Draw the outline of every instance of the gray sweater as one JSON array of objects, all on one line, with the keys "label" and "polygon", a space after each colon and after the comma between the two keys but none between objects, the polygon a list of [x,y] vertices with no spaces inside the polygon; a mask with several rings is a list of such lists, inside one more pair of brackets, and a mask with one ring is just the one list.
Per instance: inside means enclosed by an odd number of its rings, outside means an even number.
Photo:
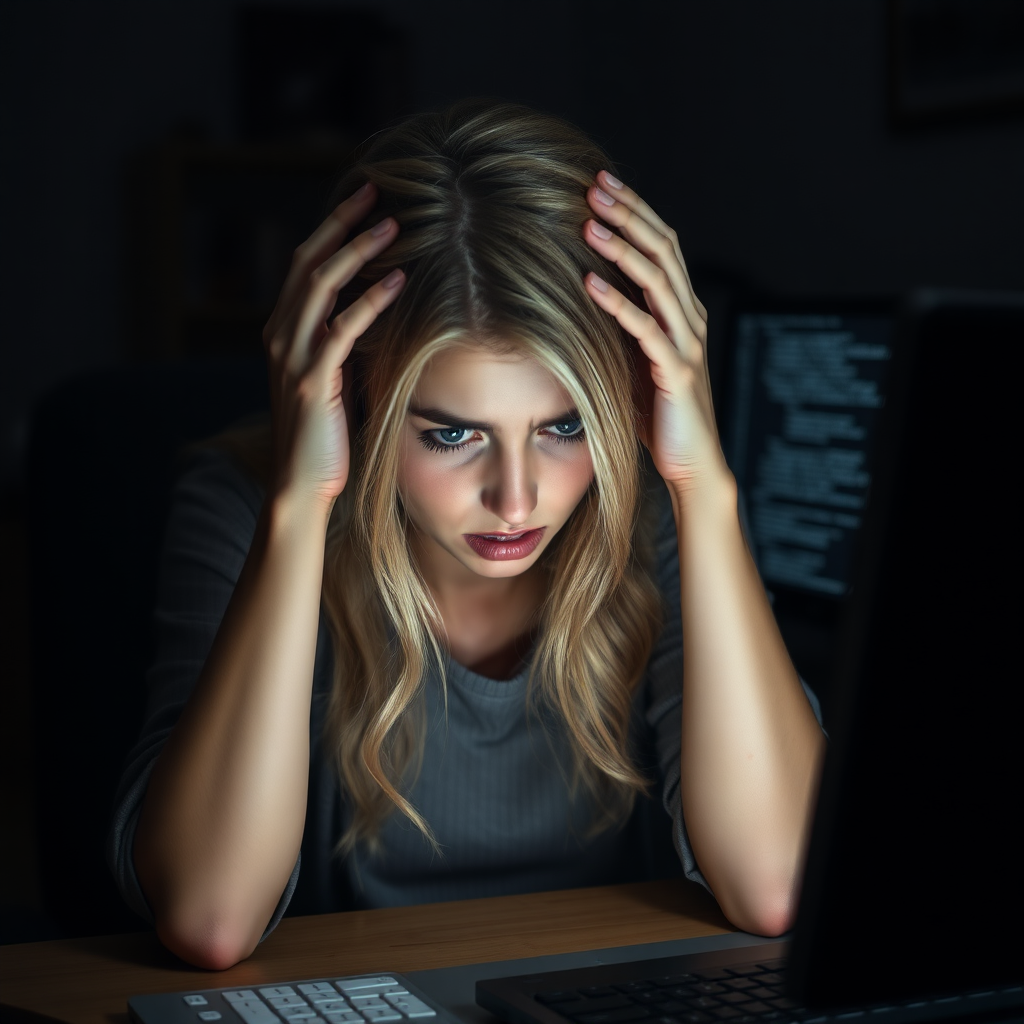
[{"label": "gray sweater", "polygon": [[[438,857],[416,828],[396,811],[381,829],[383,853],[374,857],[361,847],[341,860],[331,852],[349,820],[334,767],[322,746],[321,729],[333,672],[332,644],[322,609],[317,640],[310,726],[311,745],[307,812],[299,857],[264,937],[285,913],[310,914],[356,908],[394,906],[629,881],[680,873],[706,886],[689,845],[680,802],[682,644],[678,557],[674,518],[665,487],[657,477],[647,493],[657,503],[656,578],[665,602],[665,623],[635,697],[631,739],[635,762],[653,782],[651,799],[641,798],[626,827],[586,838],[592,810],[583,792],[573,795],[567,782],[571,756],[564,730],[553,717],[527,713],[525,701],[529,659],[517,677],[494,681],[449,660],[447,723],[437,671],[429,662],[424,690],[428,725],[422,772],[408,796],[433,829],[443,854]],[[177,483],[164,540],[157,607],[158,652],[146,678],[148,700],[140,739],[127,757],[108,841],[108,860],[126,902],[151,924],[154,919],[136,877],[132,857],[135,829],[152,768],[201,671],[247,555],[265,494],[226,454],[210,451],[195,456]],[[821,719],[818,700],[803,684],[816,716]]]}]

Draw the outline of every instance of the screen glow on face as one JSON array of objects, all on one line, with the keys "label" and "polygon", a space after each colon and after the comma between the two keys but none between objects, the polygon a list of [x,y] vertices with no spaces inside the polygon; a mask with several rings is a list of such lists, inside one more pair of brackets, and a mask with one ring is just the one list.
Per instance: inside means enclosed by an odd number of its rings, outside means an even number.
[{"label": "screen glow on face", "polygon": [[[450,349],[433,359],[419,380],[407,413],[399,470],[399,489],[425,576],[453,586],[480,581],[480,577],[505,578],[522,573],[533,566],[575,509],[593,481],[593,468],[585,428],[573,403],[556,379],[532,357],[500,355],[482,347]],[[526,557],[499,562],[482,557],[466,540],[467,535],[504,535],[543,529],[541,543]]]}]

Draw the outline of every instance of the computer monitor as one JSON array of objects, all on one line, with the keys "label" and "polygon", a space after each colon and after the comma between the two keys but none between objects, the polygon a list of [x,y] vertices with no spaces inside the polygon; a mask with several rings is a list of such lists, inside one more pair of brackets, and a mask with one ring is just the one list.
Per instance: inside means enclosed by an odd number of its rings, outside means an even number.
[{"label": "computer monitor", "polygon": [[1024,911],[1022,681],[1024,602],[1020,504],[1022,415],[1019,358],[1024,343],[1024,295],[929,292],[913,296],[901,320],[889,382],[889,396],[878,426],[879,455],[858,540],[837,653],[834,689],[837,706],[812,835],[790,965],[792,982],[806,1005],[838,1005],[854,990],[867,1002],[1017,983],[1024,973],[1021,921]]},{"label": "computer monitor", "polygon": [[884,404],[893,344],[894,304],[885,302],[752,300],[741,306],[734,316],[728,404],[725,419],[726,455],[745,498],[753,553],[763,580],[771,587],[783,587],[839,599],[848,592],[854,547],[871,479],[874,438],[879,412]]},{"label": "computer monitor", "polygon": [[897,302],[893,299],[789,299],[749,296],[737,303],[730,318],[730,339],[721,373],[719,418],[726,457],[739,485],[748,539],[762,579],[773,597],[775,615],[798,672],[817,692],[827,719],[831,717],[829,686],[839,619],[850,584],[855,548],[873,471],[878,416],[885,402],[893,350]]}]

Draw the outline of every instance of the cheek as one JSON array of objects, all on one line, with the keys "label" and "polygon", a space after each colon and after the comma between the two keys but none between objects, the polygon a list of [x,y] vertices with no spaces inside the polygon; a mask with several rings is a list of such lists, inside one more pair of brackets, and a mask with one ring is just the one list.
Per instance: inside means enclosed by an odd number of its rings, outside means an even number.
[{"label": "cheek", "polygon": [[594,478],[593,463],[590,454],[589,449],[584,446],[582,451],[575,453],[559,469],[559,485],[567,501],[573,509],[584,496]]},{"label": "cheek", "polygon": [[432,513],[437,509],[449,506],[452,490],[450,475],[444,472],[444,467],[436,464],[435,460],[423,457],[423,453],[407,450],[403,455],[399,468],[398,485],[404,503],[410,511],[419,510]]}]

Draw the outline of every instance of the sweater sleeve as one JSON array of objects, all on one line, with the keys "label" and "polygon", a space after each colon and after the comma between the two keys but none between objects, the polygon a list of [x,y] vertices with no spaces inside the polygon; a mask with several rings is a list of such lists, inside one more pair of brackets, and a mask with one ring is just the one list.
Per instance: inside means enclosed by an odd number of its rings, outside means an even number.
[{"label": "sweater sleeve", "polygon": [[[683,646],[678,547],[674,514],[666,488],[659,476],[654,488],[657,516],[654,565],[657,585],[663,597],[664,626],[649,658],[646,683],[647,693],[646,722],[653,734],[665,811],[671,817],[674,844],[686,877],[712,890],[697,865],[686,830],[680,794],[681,716],[683,673]],[[822,720],[819,700],[801,677],[801,684],[820,725]]]},{"label": "sweater sleeve", "polygon": [[[155,918],[143,893],[134,868],[133,847],[138,820],[149,779],[158,756],[179,717],[205,663],[251,545],[263,499],[263,492],[223,453],[206,450],[194,456],[175,485],[161,552],[157,603],[154,615],[157,638],[156,659],[146,675],[147,701],[140,738],[129,753],[115,799],[113,816],[107,842],[107,860],[127,905],[152,924]],[[261,941],[275,927],[285,911],[298,880],[300,856]]]}]

